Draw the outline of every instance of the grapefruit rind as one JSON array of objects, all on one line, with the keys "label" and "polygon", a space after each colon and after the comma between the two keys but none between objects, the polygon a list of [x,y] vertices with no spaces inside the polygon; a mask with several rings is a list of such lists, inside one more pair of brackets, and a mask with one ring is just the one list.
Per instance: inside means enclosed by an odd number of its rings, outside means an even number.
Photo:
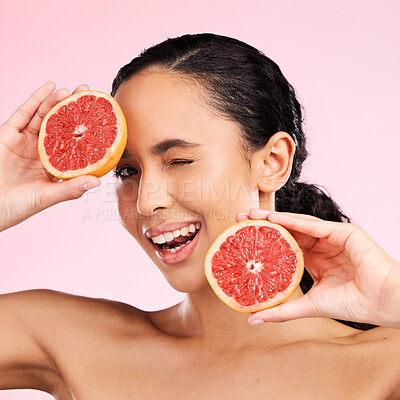
[{"label": "grapefruit rind", "polygon": [[[211,287],[217,296],[228,306],[237,311],[244,313],[252,313],[273,307],[284,302],[292,295],[299,285],[303,275],[304,269],[304,260],[302,251],[291,234],[281,225],[264,220],[250,220],[250,219],[235,223],[218,236],[209,249],[205,258],[205,275]],[[240,304],[233,298],[225,294],[219,285],[217,280],[212,273],[212,266],[211,261],[213,256],[228,237],[236,232],[240,229],[249,225],[258,226],[268,226],[279,231],[283,237],[289,244],[292,251],[296,254],[297,262],[296,270],[293,275],[293,279],[289,285],[284,291],[280,292],[274,297],[262,303],[256,302],[256,304],[249,306],[244,306]]]},{"label": "grapefruit rind", "polygon": [[[86,90],[71,95],[62,100],[58,103],[47,113],[42,122],[38,140],[38,148],[39,156],[44,166],[48,172],[59,179],[66,180],[83,175],[92,175],[98,177],[102,177],[113,169],[117,164],[121,158],[127,142],[127,126],[125,117],[121,108],[115,99],[111,96],[103,92],[92,90]],[[48,157],[45,151],[44,142],[46,134],[46,127],[48,119],[58,111],[63,106],[85,95],[92,95],[104,98],[112,104],[114,113],[116,117],[117,121],[116,125],[118,129],[117,137],[112,145],[107,149],[106,153],[100,160],[95,163],[90,164],[84,168],[62,172],[57,169],[49,162]]]}]

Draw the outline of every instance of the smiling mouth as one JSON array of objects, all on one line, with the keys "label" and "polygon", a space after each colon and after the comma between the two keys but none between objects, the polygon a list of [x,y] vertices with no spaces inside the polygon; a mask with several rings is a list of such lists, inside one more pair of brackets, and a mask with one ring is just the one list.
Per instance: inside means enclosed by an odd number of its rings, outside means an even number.
[{"label": "smiling mouth", "polygon": [[188,227],[181,228],[171,232],[167,232],[156,237],[150,239],[156,247],[164,251],[175,253],[191,242],[198,233],[201,227],[201,226],[198,222],[196,225],[192,224]]}]

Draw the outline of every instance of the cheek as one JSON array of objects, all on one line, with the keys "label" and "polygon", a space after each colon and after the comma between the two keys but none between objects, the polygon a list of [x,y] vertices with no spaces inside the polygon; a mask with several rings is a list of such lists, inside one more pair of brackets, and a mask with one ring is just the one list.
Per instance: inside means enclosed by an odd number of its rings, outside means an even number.
[{"label": "cheek", "polygon": [[256,187],[252,187],[252,183],[246,175],[246,171],[232,165],[232,168],[225,168],[223,173],[216,176],[210,181],[204,196],[208,198],[210,208],[209,209],[212,214],[210,216],[218,234],[236,222],[236,217],[237,213],[247,213],[251,207],[258,208],[259,203],[258,198],[258,192]]},{"label": "cheek", "polygon": [[139,182],[133,179],[127,179],[123,181],[118,181],[116,187],[116,193],[118,201],[122,203],[126,203],[133,202],[136,204],[138,194]]},{"label": "cheek", "polygon": [[116,192],[117,207],[122,224],[132,235],[136,236],[137,223],[136,222],[138,217],[136,205],[137,205],[138,183],[132,180],[133,181],[126,181],[117,183]]},{"label": "cheek", "polygon": [[229,178],[231,174],[224,160],[215,160],[215,158],[210,158],[198,162],[191,167],[185,168],[176,171],[169,181],[169,186],[170,192],[177,199],[184,203],[191,204],[195,207],[202,204],[203,206],[208,202],[210,207],[213,204],[220,203],[226,203],[230,201],[230,180]]},{"label": "cheek", "polygon": [[244,171],[231,163],[227,163],[226,165],[218,170],[214,169],[203,179],[202,186],[200,191],[202,200],[207,202],[216,207],[221,207],[231,209],[245,205],[250,202],[253,203],[257,192],[252,186],[249,178]]}]

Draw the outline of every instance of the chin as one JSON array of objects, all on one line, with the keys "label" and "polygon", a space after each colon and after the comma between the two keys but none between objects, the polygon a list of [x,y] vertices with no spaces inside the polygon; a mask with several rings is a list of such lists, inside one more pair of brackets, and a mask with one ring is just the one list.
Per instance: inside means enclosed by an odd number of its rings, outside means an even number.
[{"label": "chin", "polygon": [[197,272],[187,272],[180,270],[182,271],[177,271],[165,273],[165,271],[162,271],[165,278],[172,288],[180,292],[185,293],[196,292],[200,290],[209,285],[205,275],[204,270]]}]

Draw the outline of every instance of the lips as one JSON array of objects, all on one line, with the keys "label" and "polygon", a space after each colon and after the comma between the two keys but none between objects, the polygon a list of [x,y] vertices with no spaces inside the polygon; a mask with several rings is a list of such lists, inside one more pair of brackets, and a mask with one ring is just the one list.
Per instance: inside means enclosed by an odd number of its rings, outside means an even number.
[{"label": "lips", "polygon": [[166,224],[156,227],[150,228],[145,231],[145,235],[152,243],[157,255],[165,264],[174,264],[186,260],[192,253],[198,241],[199,232],[201,228],[201,224],[198,222],[193,222],[191,223]]},{"label": "lips", "polygon": [[193,235],[191,239],[182,244],[177,243],[171,247],[166,244],[162,244],[160,248],[160,244],[152,243],[158,257],[162,261],[166,264],[176,264],[181,263],[187,260],[191,256],[195,249],[199,240],[201,234],[200,230]]}]

